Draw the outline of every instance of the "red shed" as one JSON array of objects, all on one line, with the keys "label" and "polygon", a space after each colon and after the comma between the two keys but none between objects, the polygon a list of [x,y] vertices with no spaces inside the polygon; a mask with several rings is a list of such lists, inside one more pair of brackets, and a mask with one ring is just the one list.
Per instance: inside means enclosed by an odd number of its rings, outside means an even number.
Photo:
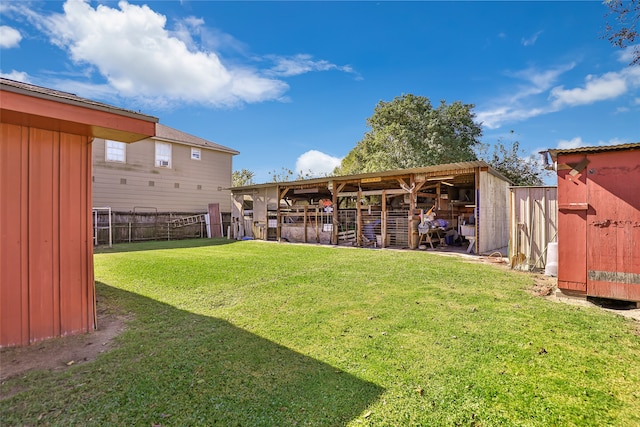
[{"label": "red shed", "polygon": [[92,209],[92,158],[91,141],[96,137],[132,142],[155,135],[156,118],[132,112],[65,93],[1,78],[0,83],[0,347],[25,345],[42,339],[91,331],[96,327],[91,213]]},{"label": "red shed", "polygon": [[640,301],[640,143],[561,150],[549,150],[552,158],[557,163],[558,189],[558,288],[564,292],[629,301]]}]

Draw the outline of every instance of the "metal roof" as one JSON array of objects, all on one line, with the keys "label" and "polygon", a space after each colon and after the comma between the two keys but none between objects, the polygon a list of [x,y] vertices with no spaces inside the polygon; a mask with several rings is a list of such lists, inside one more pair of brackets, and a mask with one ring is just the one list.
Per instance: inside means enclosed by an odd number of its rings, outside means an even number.
[{"label": "metal roof", "polygon": [[511,181],[498,172],[491,168],[489,164],[481,160],[479,161],[474,161],[453,163],[397,170],[393,170],[349,175],[343,175],[331,176],[302,180],[279,182],[273,182],[243,186],[236,187],[232,187],[231,190],[236,191],[248,190],[272,187],[276,185],[297,186],[306,186],[326,183],[330,181],[355,181],[370,178],[379,177],[383,178],[414,174],[428,174],[436,177],[438,174],[461,173],[467,174],[476,168],[488,168],[489,172],[494,175],[507,182],[511,183]]},{"label": "metal roof", "polygon": [[640,142],[632,143],[615,145],[607,146],[599,146],[583,147],[567,149],[549,149],[548,151],[554,161],[557,159],[558,154],[588,153],[602,152],[609,151],[616,151],[632,149],[636,149],[640,148]]},{"label": "metal roof", "polygon": [[199,137],[194,136],[170,127],[157,123],[156,126],[156,135],[153,139],[157,139],[175,143],[205,148],[223,152],[235,155],[239,154],[239,151],[214,143]]},{"label": "metal roof", "polygon": [[21,82],[0,77],[0,89],[4,91],[12,92],[39,98],[82,107],[126,116],[141,120],[157,123],[159,119],[155,117],[103,103],[80,97],[74,94]]}]

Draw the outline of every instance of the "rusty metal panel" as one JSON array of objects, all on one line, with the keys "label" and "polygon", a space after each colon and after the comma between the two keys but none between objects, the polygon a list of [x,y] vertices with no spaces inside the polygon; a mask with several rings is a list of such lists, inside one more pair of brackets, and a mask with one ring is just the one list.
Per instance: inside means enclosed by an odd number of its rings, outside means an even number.
[{"label": "rusty metal panel", "polygon": [[[586,292],[587,288],[586,266],[587,260],[586,251],[587,247],[586,236],[586,226],[588,205],[587,200],[587,174],[585,173],[575,175],[571,173],[574,169],[558,169],[558,288],[573,291]],[[558,155],[558,164],[580,163],[586,155],[580,154]]]},{"label": "rusty metal panel", "polygon": [[588,200],[593,209],[589,211],[587,223],[587,295],[634,301],[640,301],[640,192],[637,187],[640,182],[640,150],[602,152],[589,154],[589,163],[585,170],[588,180]]}]

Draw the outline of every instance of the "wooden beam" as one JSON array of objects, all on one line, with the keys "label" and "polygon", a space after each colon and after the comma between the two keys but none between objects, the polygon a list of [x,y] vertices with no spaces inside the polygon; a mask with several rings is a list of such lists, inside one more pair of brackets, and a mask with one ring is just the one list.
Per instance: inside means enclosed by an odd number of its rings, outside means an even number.
[{"label": "wooden beam", "polygon": [[338,194],[341,188],[343,188],[344,184],[340,185],[340,188],[335,188],[335,182],[331,181],[332,185],[332,204],[333,208],[332,215],[332,230],[331,243],[337,246],[338,242],[338,214],[339,210],[338,201]]},{"label": "wooden beam", "polygon": [[385,244],[387,235],[387,211],[386,194],[386,190],[382,190],[382,198],[381,221],[381,237],[382,241],[381,243],[381,247],[385,248]]},{"label": "wooden beam", "polygon": [[307,224],[308,220],[307,216],[308,212],[308,205],[304,205],[303,212],[304,217],[303,217],[304,237],[304,243],[308,243],[307,228]]},{"label": "wooden beam", "polygon": [[[384,192],[388,195],[397,195],[406,194],[406,191],[401,189],[389,189],[387,190],[369,190],[360,192],[363,196],[380,195]],[[353,192],[342,192],[338,194],[338,197],[356,197],[360,193],[355,191]]]},{"label": "wooden beam", "polygon": [[[286,195],[291,188],[289,187],[284,187],[284,188],[281,193],[280,192],[280,187],[279,185],[277,186],[278,190],[278,195],[279,193],[280,195],[279,199],[284,199]],[[279,201],[278,199],[278,203],[279,205]]]},{"label": "wooden beam", "polygon": [[405,179],[400,178],[396,178],[396,179],[399,183],[401,187],[404,186],[408,188],[409,188],[409,187],[404,180]]},{"label": "wooden beam", "polygon": [[[282,220],[280,206],[280,200],[284,197],[280,197],[277,201],[277,207],[276,216],[277,220],[276,227],[276,241],[280,242],[281,236],[281,222]],[[276,187],[276,194],[281,194],[280,191],[280,187],[278,184]]]},{"label": "wooden beam", "polygon": [[362,246],[362,217],[361,206],[362,192],[358,191],[357,201],[356,206],[356,241],[358,246]]}]

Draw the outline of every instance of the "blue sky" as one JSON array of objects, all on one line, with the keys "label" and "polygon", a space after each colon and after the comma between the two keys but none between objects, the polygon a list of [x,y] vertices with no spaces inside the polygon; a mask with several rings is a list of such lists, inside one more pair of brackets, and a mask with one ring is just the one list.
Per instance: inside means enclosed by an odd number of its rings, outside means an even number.
[{"label": "blue sky", "polygon": [[234,159],[234,170],[245,168],[255,172],[255,182],[270,181],[269,173],[284,168],[321,174],[329,171],[362,139],[376,104],[407,93],[428,97],[435,106],[442,100],[474,104],[478,122],[482,122],[484,144],[518,140],[527,154],[547,149],[640,142],[640,66],[629,67],[631,52],[614,48],[604,37],[607,7],[598,2],[347,2],[83,1],[1,1],[0,6],[0,73],[5,77],[57,89],[158,117],[161,123],[240,151]]}]

